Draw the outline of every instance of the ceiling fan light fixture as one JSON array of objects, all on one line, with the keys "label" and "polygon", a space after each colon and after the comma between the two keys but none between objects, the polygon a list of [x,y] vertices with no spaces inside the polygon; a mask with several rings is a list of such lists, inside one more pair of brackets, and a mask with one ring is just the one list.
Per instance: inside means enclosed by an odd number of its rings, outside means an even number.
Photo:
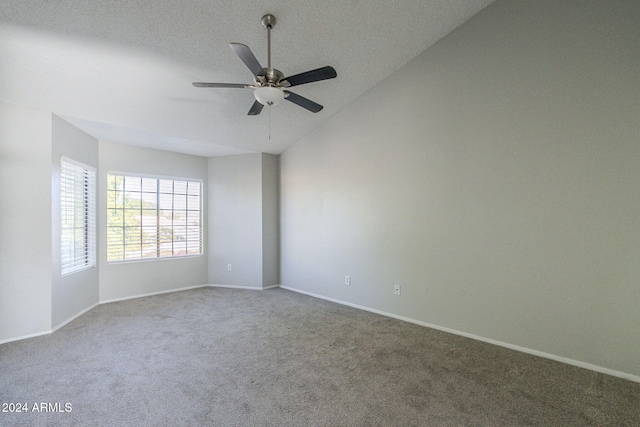
[{"label": "ceiling fan light fixture", "polygon": [[280,88],[268,86],[264,86],[266,87],[261,87],[254,90],[254,96],[258,102],[264,105],[273,106],[277,105],[285,99],[285,94]]}]

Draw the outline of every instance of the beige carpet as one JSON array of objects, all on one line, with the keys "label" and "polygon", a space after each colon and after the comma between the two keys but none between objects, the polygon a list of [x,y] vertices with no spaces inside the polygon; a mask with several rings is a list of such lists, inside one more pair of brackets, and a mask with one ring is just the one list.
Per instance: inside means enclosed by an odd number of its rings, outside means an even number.
[{"label": "beige carpet", "polygon": [[[636,426],[640,425],[640,388],[639,384],[290,292],[282,289],[262,291],[204,288],[101,305],[51,335],[0,345],[0,403],[26,404],[29,412],[15,413],[0,412],[1,426],[377,426]],[[43,403],[49,412],[34,412]]]}]

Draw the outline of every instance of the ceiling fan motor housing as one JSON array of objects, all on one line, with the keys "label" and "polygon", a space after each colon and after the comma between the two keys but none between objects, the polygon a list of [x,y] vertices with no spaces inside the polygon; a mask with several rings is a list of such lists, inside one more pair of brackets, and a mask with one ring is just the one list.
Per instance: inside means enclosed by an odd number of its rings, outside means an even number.
[{"label": "ceiling fan motor housing", "polygon": [[[266,85],[267,86],[283,86],[279,85],[280,81],[284,78],[284,74],[279,70],[272,68],[263,68],[261,75],[256,77],[256,83],[262,86]],[[260,77],[264,77],[264,81],[259,81]]]}]

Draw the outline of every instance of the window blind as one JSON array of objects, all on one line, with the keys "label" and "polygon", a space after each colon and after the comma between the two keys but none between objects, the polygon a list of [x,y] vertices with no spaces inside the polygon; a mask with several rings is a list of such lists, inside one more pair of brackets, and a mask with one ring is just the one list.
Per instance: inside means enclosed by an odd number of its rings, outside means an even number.
[{"label": "window blind", "polygon": [[107,176],[107,258],[109,262],[202,255],[202,181],[197,181],[147,176],[138,176],[110,173]]},{"label": "window blind", "polygon": [[95,199],[96,186],[95,181],[95,170],[90,167],[66,158],[61,159],[61,169],[60,191],[61,199],[61,270],[63,276],[96,266],[96,236]]}]

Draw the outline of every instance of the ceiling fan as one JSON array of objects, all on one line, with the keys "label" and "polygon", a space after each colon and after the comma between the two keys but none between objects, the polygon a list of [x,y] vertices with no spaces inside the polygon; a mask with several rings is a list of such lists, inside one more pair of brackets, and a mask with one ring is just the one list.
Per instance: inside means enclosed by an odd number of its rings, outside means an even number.
[{"label": "ceiling fan", "polygon": [[290,91],[286,88],[323,80],[335,78],[337,74],[333,67],[327,66],[287,77],[281,71],[271,67],[271,29],[276,25],[276,19],[271,13],[262,17],[261,24],[267,29],[268,39],[268,49],[267,53],[268,61],[266,69],[262,67],[248,46],[238,43],[230,43],[230,46],[254,75],[254,84],[219,83],[193,82],[193,86],[207,88],[241,88],[252,89],[256,100],[247,115],[259,115],[265,105],[272,106],[276,105],[285,99],[310,111],[316,113],[323,109],[323,106]]}]

